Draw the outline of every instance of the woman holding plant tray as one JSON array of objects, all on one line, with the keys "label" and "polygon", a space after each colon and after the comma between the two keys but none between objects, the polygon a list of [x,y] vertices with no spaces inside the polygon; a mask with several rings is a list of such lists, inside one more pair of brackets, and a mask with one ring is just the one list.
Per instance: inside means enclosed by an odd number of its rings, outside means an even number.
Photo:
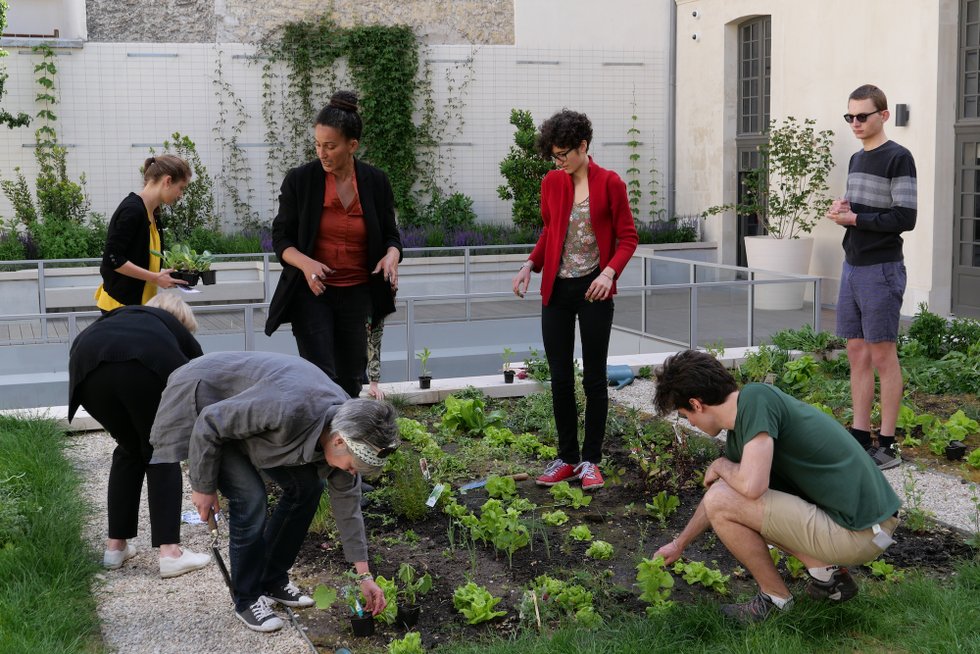
[{"label": "woman holding plant tray", "polygon": [[401,242],[396,223],[392,188],[384,172],[355,158],[363,128],[355,94],[340,90],[318,114],[314,126],[314,140],[318,159],[288,171],[281,188],[279,211],[273,223],[273,247],[284,268],[269,308],[265,334],[270,335],[283,323],[290,321],[300,356],[316,365],[352,397],[359,396],[367,364],[368,328],[373,318],[394,312],[393,289],[397,289],[397,270],[401,255]]},{"label": "woman holding plant tray", "polygon": [[[631,258],[638,242],[625,184],[616,173],[597,166],[587,152],[594,133],[587,115],[564,109],[543,122],[537,144],[541,156],[552,159],[559,168],[545,175],[541,188],[542,233],[532,253],[512,281],[514,293],[523,298],[529,284],[532,270],[542,272],[542,338],[551,373],[553,404],[559,444],[558,456],[536,480],[539,485],[550,486],[572,478],[580,479],[583,490],[596,490],[604,483],[599,471],[608,405],[606,362],[614,308],[615,281]],[[574,344],[576,317],[581,332],[584,388],[586,398],[584,443],[578,442],[578,410],[575,399]]]},{"label": "woman holding plant tray", "polygon": [[188,162],[172,154],[147,158],[144,164],[144,188],[138,193],[130,193],[121,203],[113,215],[108,226],[106,243],[100,269],[103,280],[95,294],[96,305],[105,313],[121,306],[144,304],[154,296],[159,288],[167,289],[187,282],[171,278],[169,269],[161,269],[160,258],[150,251],[163,252],[162,226],[158,222],[159,209],[180,199],[192,175]]}]

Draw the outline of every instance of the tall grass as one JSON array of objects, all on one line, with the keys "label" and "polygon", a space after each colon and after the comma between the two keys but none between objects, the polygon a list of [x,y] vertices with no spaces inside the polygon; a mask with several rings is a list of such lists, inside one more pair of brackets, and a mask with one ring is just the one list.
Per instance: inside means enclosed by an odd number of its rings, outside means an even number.
[{"label": "tall grass", "polygon": [[82,539],[82,529],[87,508],[79,492],[79,478],[63,454],[64,436],[53,422],[38,420],[24,421],[0,416],[0,583],[0,652],[34,652],[52,654],[101,651],[99,624],[91,588],[93,575],[98,570],[96,555]]},{"label": "tall grass", "polygon": [[833,652],[891,653],[896,652],[980,652],[980,563],[963,563],[950,579],[940,581],[915,573],[899,584],[864,581],[860,595],[843,605],[808,600],[800,587],[795,589],[797,604],[789,613],[781,614],[761,624],[745,627],[727,622],[711,601],[691,606],[678,604],[656,617],[623,617],[592,631],[568,628],[540,636],[532,634],[508,641],[491,640],[439,649],[443,654],[591,654],[720,653],[743,654]]}]

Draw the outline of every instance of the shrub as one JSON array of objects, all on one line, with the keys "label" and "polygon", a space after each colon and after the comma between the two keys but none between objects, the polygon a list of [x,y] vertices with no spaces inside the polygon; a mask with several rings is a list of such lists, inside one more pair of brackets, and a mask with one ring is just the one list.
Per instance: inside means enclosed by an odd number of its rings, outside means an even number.
[{"label": "shrub", "polygon": [[103,219],[96,215],[91,226],[60,220],[46,220],[32,225],[31,233],[40,259],[60,259],[101,257],[106,238],[106,225]]},{"label": "shrub", "polygon": [[415,226],[435,227],[443,231],[459,230],[472,227],[478,218],[473,208],[473,199],[462,193],[456,191],[447,196],[437,188],[432,191],[430,202],[420,211],[416,221],[411,224]]},{"label": "shrub", "polygon": [[412,522],[420,520],[425,517],[428,511],[426,504],[429,493],[428,485],[422,474],[419,465],[419,457],[409,452],[398,451],[390,456],[386,467],[389,471],[391,490],[390,499],[392,510],[398,515],[403,517]]},{"label": "shrub", "polygon": [[[168,230],[169,238],[174,241],[186,241],[195,227],[203,227],[217,234],[219,226],[219,220],[214,209],[213,182],[197,151],[195,143],[187,136],[175,132],[163,143],[164,153],[173,154],[182,158],[188,162],[192,170],[192,178],[180,199],[172,205],[161,208],[161,215]],[[150,154],[156,154],[151,147]]]},{"label": "shrub", "polygon": [[509,123],[517,128],[514,137],[515,143],[500,164],[500,170],[507,183],[498,187],[498,194],[501,199],[513,201],[512,218],[515,225],[525,229],[540,229],[542,222],[540,210],[540,185],[546,173],[554,168],[552,163],[539,157],[535,149],[536,131],[531,113],[523,110],[512,109]]}]

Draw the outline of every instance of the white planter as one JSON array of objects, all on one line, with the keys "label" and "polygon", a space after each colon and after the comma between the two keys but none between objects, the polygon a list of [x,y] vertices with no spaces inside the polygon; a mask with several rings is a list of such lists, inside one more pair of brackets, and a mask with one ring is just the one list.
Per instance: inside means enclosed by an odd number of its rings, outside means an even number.
[{"label": "white planter", "polygon": [[[748,236],[744,238],[748,266],[753,269],[772,271],[778,273],[808,274],[814,241],[812,237],[793,239],[777,239],[766,236]],[[806,283],[785,283],[761,285],[755,286],[755,308],[763,310],[797,310],[802,308]],[[758,272],[755,279],[779,279],[781,275],[768,275]]]}]

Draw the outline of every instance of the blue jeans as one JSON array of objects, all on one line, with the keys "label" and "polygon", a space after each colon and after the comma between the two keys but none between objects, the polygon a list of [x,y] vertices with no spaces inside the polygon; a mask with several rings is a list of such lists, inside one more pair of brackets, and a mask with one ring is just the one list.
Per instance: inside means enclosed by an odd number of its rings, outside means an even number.
[{"label": "blue jeans", "polygon": [[284,491],[271,516],[267,517],[267,489],[262,477],[239,443],[232,442],[223,445],[217,486],[228,501],[230,571],[234,590],[236,612],[245,610],[269,589],[281,586],[288,582],[288,571],[292,566],[318,507],[324,484],[317,474],[315,464],[269,468],[261,470]]}]

